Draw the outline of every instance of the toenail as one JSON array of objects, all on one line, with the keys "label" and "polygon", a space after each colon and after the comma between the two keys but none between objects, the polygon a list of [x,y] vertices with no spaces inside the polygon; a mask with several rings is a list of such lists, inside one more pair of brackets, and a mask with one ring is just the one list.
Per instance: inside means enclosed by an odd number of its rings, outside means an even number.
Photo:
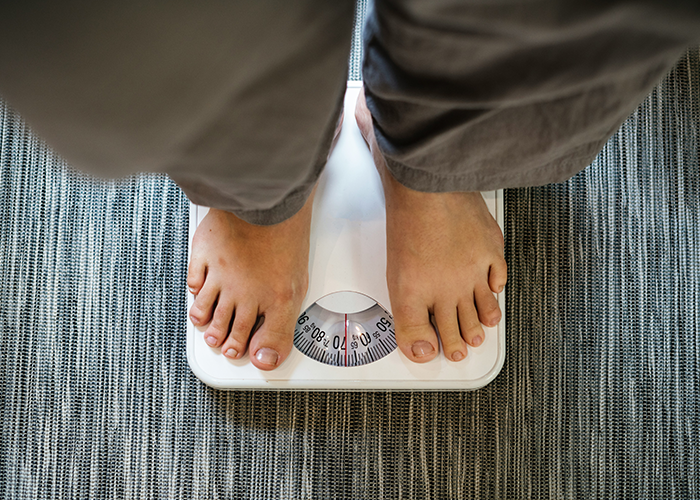
[{"label": "toenail", "polygon": [[426,341],[418,341],[413,344],[412,349],[413,354],[417,357],[422,357],[429,354],[433,353],[434,351],[433,345]]},{"label": "toenail", "polygon": [[190,319],[194,325],[199,325],[200,323],[198,319],[193,315],[190,315]]},{"label": "toenail", "polygon": [[225,356],[226,356],[233,359],[234,357],[235,359],[238,354],[238,353],[235,349],[231,348],[230,347],[227,351],[226,349]]},{"label": "toenail", "polygon": [[483,340],[481,336],[476,336],[472,341],[472,345],[475,347],[477,347],[482,344]]},{"label": "toenail", "polygon": [[213,347],[214,346],[216,345],[217,341],[217,339],[213,336],[207,336],[205,340],[208,345]]},{"label": "toenail", "polygon": [[463,353],[459,351],[455,351],[452,356],[453,361],[460,361],[465,358],[464,357]]},{"label": "toenail", "polygon": [[277,352],[273,349],[264,347],[259,349],[256,353],[255,356],[258,361],[264,364],[271,365],[276,365],[279,356]]},{"label": "toenail", "polygon": [[190,293],[195,294],[196,292],[195,288],[191,287],[188,288]]}]

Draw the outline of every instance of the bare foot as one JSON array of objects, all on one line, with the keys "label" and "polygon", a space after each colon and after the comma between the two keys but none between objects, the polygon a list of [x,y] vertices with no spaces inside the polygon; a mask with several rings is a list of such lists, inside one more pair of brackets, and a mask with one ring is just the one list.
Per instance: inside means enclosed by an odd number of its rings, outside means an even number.
[{"label": "bare foot", "polygon": [[355,110],[357,123],[371,151],[382,180],[385,194],[387,219],[387,281],[395,322],[397,343],[407,357],[416,362],[425,362],[434,358],[438,351],[438,341],[430,316],[435,318],[446,358],[458,362],[467,356],[466,343],[476,347],[486,338],[481,324],[494,327],[501,318],[500,308],[493,294],[502,291],[507,279],[507,269],[503,254],[504,242],[502,233],[479,192],[425,193],[409,189],[397,182],[389,171],[377,144],[372,124],[372,118],[361,92]]},{"label": "bare foot", "polygon": [[[203,326],[210,322],[204,333],[205,342],[213,347],[220,347],[223,354],[232,359],[238,359],[250,348],[252,364],[261,369],[270,370],[280,365],[292,349],[294,327],[308,286],[309,237],[313,198],[313,193],[299,212],[284,222],[270,226],[258,226],[252,225],[225,211],[210,209],[194,235],[187,283],[196,298],[190,312],[190,317],[195,325]],[[259,317],[265,318],[258,330],[252,335]]]}]

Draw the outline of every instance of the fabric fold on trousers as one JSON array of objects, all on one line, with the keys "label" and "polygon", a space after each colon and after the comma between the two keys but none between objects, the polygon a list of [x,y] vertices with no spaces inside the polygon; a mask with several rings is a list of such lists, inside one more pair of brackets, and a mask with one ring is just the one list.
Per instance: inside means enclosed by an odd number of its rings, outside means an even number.
[{"label": "fabric fold on trousers", "polygon": [[443,0],[376,0],[370,8],[364,33],[365,45],[363,76],[368,106],[373,116],[377,140],[392,173],[402,184],[422,192],[477,191],[548,184],[563,181],[588,165],[615,131],[691,43],[696,43],[700,34],[700,4],[672,2],[608,2],[604,4],[543,1],[486,3]]},{"label": "fabric fold on trousers", "polygon": [[4,29],[0,31],[0,94],[17,109],[42,138],[75,167],[105,177],[120,177],[136,172],[167,172],[195,203],[229,211],[254,224],[273,224],[292,216],[304,203],[323,168],[344,93],[352,31],[354,1],[309,0],[193,3],[149,1],[136,4],[71,0],[54,4],[30,0],[2,7]]},{"label": "fabric fold on trousers", "polygon": [[[27,119],[39,134],[75,167],[112,178],[139,172],[167,172],[195,203],[230,211],[254,224],[273,224],[289,218],[303,206],[325,164],[342,101],[353,22],[353,1],[309,0],[187,4],[151,0],[140,5],[69,2],[46,4],[32,0],[3,7],[4,28],[0,32],[0,94]],[[392,173],[402,184],[420,191],[468,191],[547,184],[564,180],[589,164],[612,133],[700,33],[700,5],[696,2],[626,2],[584,3],[541,1],[466,2],[454,0],[376,0],[369,10],[365,33],[363,76],[368,106],[373,115],[377,140]]]}]

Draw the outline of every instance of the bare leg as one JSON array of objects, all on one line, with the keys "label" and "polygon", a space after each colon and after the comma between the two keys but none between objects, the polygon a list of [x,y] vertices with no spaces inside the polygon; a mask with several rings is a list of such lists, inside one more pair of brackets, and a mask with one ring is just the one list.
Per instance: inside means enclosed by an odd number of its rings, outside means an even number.
[{"label": "bare leg", "polygon": [[480,193],[422,193],[405,187],[392,176],[377,145],[372,125],[372,118],[361,93],[356,108],[356,118],[360,129],[369,146],[382,180],[386,201],[387,225],[387,282],[395,320],[397,343],[407,357],[415,362],[425,362],[434,358],[438,351],[437,337],[430,320],[431,314],[435,318],[446,357],[454,361],[463,360],[467,354],[466,343],[477,347],[484,341],[484,332],[480,323],[490,326],[497,324],[501,317],[501,311],[493,294],[501,291],[506,284],[507,271],[503,253],[504,244],[502,232],[488,210]]}]

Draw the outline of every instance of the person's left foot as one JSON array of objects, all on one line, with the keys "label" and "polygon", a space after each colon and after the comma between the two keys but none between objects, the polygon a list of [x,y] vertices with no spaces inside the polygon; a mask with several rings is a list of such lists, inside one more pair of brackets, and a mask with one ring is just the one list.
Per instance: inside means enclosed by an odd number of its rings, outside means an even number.
[{"label": "person's left foot", "polygon": [[493,294],[502,291],[507,279],[507,269],[503,254],[504,242],[502,233],[479,192],[424,193],[412,190],[399,183],[389,171],[375,138],[371,116],[361,93],[355,112],[359,128],[369,147],[383,183],[386,205],[387,243],[387,282],[395,323],[397,344],[408,358],[419,363],[430,361],[439,353],[436,333],[431,323],[431,315],[435,319],[446,358],[458,362],[467,356],[466,344],[479,347],[486,337],[481,324],[494,327],[501,318],[500,308]]}]

